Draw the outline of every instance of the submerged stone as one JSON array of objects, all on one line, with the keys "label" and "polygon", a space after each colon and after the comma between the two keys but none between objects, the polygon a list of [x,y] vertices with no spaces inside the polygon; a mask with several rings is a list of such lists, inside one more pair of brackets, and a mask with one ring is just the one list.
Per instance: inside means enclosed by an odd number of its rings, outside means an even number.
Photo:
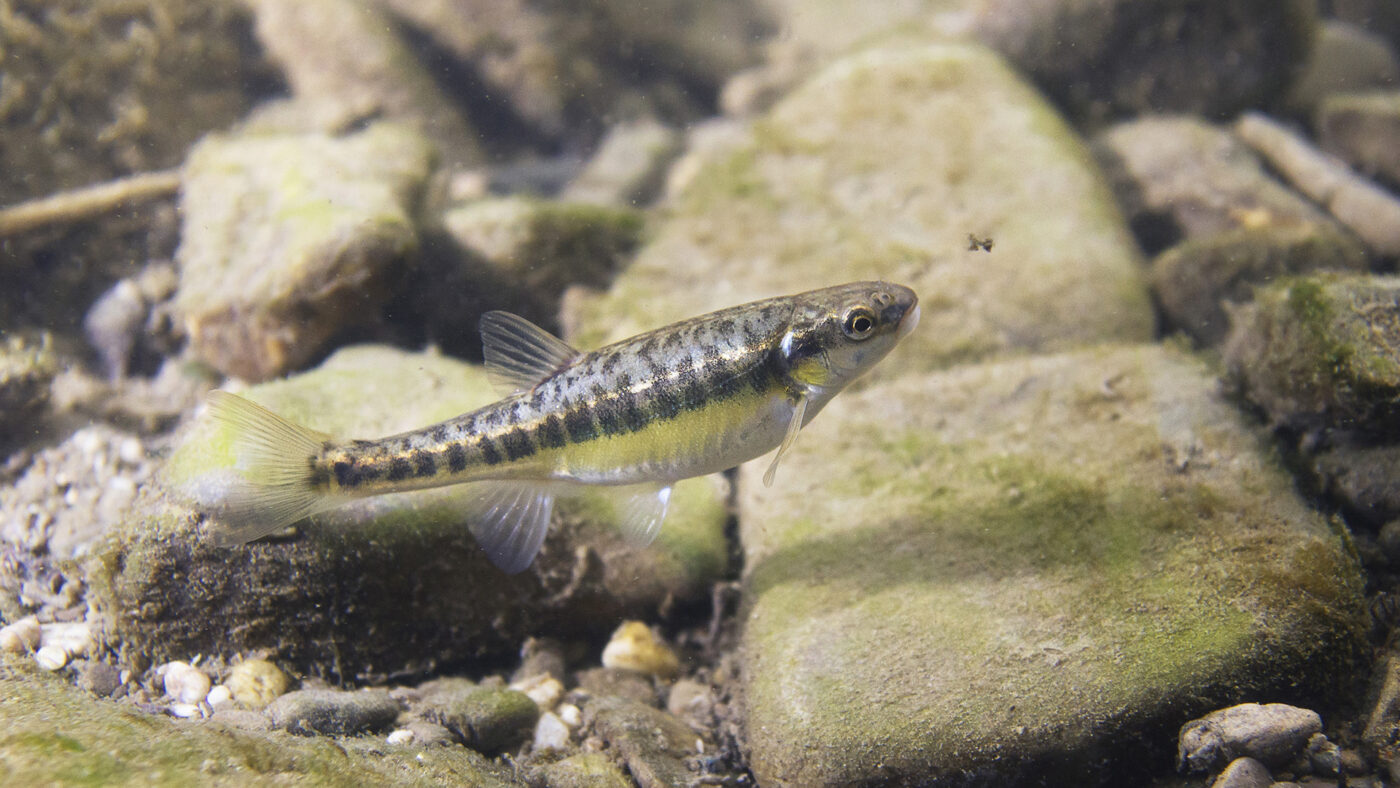
[{"label": "submerged stone", "polygon": [[[208,540],[192,502],[217,499],[235,463],[226,427],[205,419],[191,429],[165,465],[166,490],[144,489],[129,513],[95,549],[87,565],[90,600],[110,634],[125,643],[129,655],[141,654],[157,662],[197,655],[265,652],[292,671],[349,680],[431,671],[436,665],[515,651],[526,636],[546,630],[559,636],[604,635],[622,618],[639,616],[668,598],[697,599],[726,566],[724,483],[713,476],[687,480],[676,485],[667,521],[651,548],[631,548],[613,525],[617,505],[606,490],[560,501],[546,546],[529,570],[509,577],[491,565],[468,531],[464,513],[474,492],[466,485],[361,500],[298,525],[295,538],[277,538],[231,548],[217,547]],[[432,424],[496,400],[482,368],[437,355],[364,345],[339,351],[313,372],[248,389],[246,396],[298,423],[344,437],[375,437]]]},{"label": "submerged stone", "polygon": [[264,380],[297,368],[324,351],[324,342],[343,328],[372,322],[403,274],[418,243],[414,214],[435,157],[428,140],[404,127],[379,122],[357,133],[341,137],[318,134],[210,136],[193,149],[184,168],[181,196],[182,236],[177,256],[181,275],[175,305],[197,355],[224,373],[250,380]]},{"label": "submerged stone", "polygon": [[[875,48],[833,63],[758,120],[746,141],[715,154],[672,202],[667,220],[602,298],[577,297],[564,320],[585,348],[717,308],[862,278],[895,280],[920,292],[923,318],[920,330],[903,341],[905,370],[924,370],[999,354],[1060,348],[1109,339],[1145,340],[1151,336],[1152,316],[1136,248],[1103,181],[1071,128],[994,54],[976,45],[919,43]],[[968,235],[992,241],[990,250],[969,249]],[[888,363],[873,370],[870,380],[897,374]]]},{"label": "submerged stone", "polygon": [[1243,695],[1278,697],[1324,691],[1348,675],[1364,636],[1359,569],[1343,538],[1299,498],[1264,437],[1249,427],[1201,364],[1168,347],[1132,345],[983,365],[903,379],[838,398],[801,434],[770,489],[759,484],[762,466],[741,468],[740,524],[746,554],[744,622],[746,726],[752,769],[761,784],[943,784],[1082,781],[1095,774],[1127,775],[1143,764],[1169,762],[1166,736],[1149,752],[1155,733]]},{"label": "submerged stone", "polygon": [[222,714],[201,724],[140,712],[135,707],[95,698],[60,678],[15,668],[8,662],[0,670],[0,760],[6,785],[98,785],[127,784],[172,787],[211,784],[425,785],[460,784],[493,788],[520,785],[508,768],[492,764],[474,752],[461,748],[382,748],[371,752],[322,737],[305,737],[243,729],[219,721]]},{"label": "submerged stone", "polygon": [[1285,280],[1257,292],[1254,303],[1236,309],[1223,354],[1232,374],[1249,398],[1263,408],[1274,423],[1305,429],[1336,427],[1364,431],[1373,437],[1400,433],[1400,277],[1319,274]]},{"label": "submerged stone", "polygon": [[266,709],[274,727],[299,735],[352,735],[367,731],[382,730],[392,723],[402,709],[386,690],[345,691],[325,689],[306,689],[291,692],[277,698]]}]

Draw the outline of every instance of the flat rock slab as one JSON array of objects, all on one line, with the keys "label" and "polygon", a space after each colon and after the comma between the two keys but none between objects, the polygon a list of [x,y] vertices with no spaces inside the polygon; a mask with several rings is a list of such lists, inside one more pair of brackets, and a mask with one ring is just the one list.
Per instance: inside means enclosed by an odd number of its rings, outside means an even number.
[{"label": "flat rock slab", "polygon": [[1116,346],[907,377],[837,399],[801,435],[770,489],[760,485],[761,466],[741,469],[740,519],[746,554],[744,624],[746,724],[752,768],[761,785],[942,785],[1029,780],[1075,783],[1108,768],[1115,774],[1170,762],[1169,732],[1196,714],[1253,693],[1319,691],[1344,676],[1362,641],[1359,567],[1340,536],[1297,496],[1264,440],[1218,395],[1216,379],[1194,359],[1162,346]]},{"label": "flat rock slab", "polygon": [[[1085,148],[1061,118],[993,53],[976,45],[918,43],[869,50],[832,64],[757,121],[748,140],[713,157],[675,201],[666,220],[605,297],[579,300],[567,321],[584,348],[735,303],[860,279],[886,279],[912,286],[922,298],[922,329],[903,342],[901,370],[925,370],[1005,352],[1061,348],[1105,340],[1148,340],[1153,320],[1135,244]],[[993,242],[989,251],[970,248],[969,235]],[[870,379],[891,375],[892,364],[875,369]]]},{"label": "flat rock slab", "polygon": [[[129,653],[157,661],[264,650],[301,670],[365,681],[430,670],[442,663],[516,651],[525,637],[535,632],[603,636],[622,618],[643,615],[669,596],[678,600],[700,598],[723,572],[727,558],[725,484],[714,476],[687,480],[675,486],[669,515],[655,544],[642,550],[629,547],[614,526],[616,507],[605,492],[561,501],[544,548],[528,571],[507,576],[491,565],[468,532],[465,511],[474,492],[466,485],[365,499],[300,523],[295,535],[231,548],[218,548],[206,537],[193,503],[216,500],[235,463],[226,427],[205,419],[188,432],[165,466],[165,495],[144,490],[127,517],[95,549],[86,567],[91,602]],[[429,353],[411,353],[380,346],[359,346],[337,352],[313,372],[247,389],[247,397],[299,423],[342,437],[376,437],[434,423],[497,399],[480,367]]]}]

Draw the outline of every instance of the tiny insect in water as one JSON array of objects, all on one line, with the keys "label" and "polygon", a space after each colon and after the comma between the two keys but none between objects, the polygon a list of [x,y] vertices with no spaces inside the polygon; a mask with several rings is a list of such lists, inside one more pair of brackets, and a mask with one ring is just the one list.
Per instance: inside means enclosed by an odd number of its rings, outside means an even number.
[{"label": "tiny insect in water", "polygon": [[581,352],[528,321],[507,312],[486,312],[481,321],[486,371],[505,398],[444,422],[376,440],[343,440],[297,425],[244,398],[220,390],[209,394],[210,413],[232,432],[238,480],[207,506],[215,540],[234,545],[271,534],[298,520],[357,498],[462,483],[477,485],[471,531],[492,561],[507,573],[526,569],[542,545],[556,497],[582,485],[609,486],[625,498],[619,527],[634,544],[650,543],[665,517],[674,481],[727,469],[777,449],[763,481],[771,486],[778,463],[802,429],[838,392],[882,359],[919,321],[918,298],[907,286],[882,282],[857,282],[736,306],[667,326],[590,352]]},{"label": "tiny insect in water", "polygon": [[970,233],[967,235],[968,243],[967,251],[982,251],[991,252],[995,242],[991,237],[982,238]]}]

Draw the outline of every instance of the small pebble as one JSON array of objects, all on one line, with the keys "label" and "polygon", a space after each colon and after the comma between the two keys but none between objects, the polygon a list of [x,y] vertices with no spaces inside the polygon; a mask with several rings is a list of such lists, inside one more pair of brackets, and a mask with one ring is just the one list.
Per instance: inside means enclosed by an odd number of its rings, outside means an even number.
[{"label": "small pebble", "polygon": [[66,650],[58,646],[42,646],[35,654],[35,660],[39,667],[46,671],[57,671],[68,664],[70,656]]},{"label": "small pebble", "polygon": [[534,732],[533,747],[534,751],[542,751],[548,749],[563,749],[568,746],[570,735],[570,727],[559,717],[553,713],[547,711],[542,714],[536,724]]},{"label": "small pebble", "polygon": [[570,703],[563,703],[556,710],[557,715],[564,723],[572,728],[576,728],[582,723],[582,715],[579,707]]},{"label": "small pebble", "polygon": [[665,643],[660,641],[645,624],[639,621],[629,621],[623,623],[614,633],[602,654],[602,663],[605,667],[631,670],[665,679],[673,678],[679,671],[679,662],[675,654]]},{"label": "small pebble", "polygon": [[262,709],[287,691],[289,682],[287,676],[273,663],[260,659],[251,659],[234,665],[228,678],[225,682],[237,702],[246,708],[255,710]]},{"label": "small pebble", "polygon": [[666,707],[669,712],[679,717],[688,717],[707,712],[712,702],[709,687],[703,683],[690,679],[681,679],[672,687],[668,696]]},{"label": "small pebble", "polygon": [[70,657],[84,655],[88,653],[93,644],[90,625],[85,621],[76,622],[59,622],[41,625],[41,645],[62,648]]},{"label": "small pebble", "polygon": [[564,686],[560,681],[547,674],[540,674],[530,678],[510,684],[510,688],[524,693],[532,699],[541,710],[551,710],[557,705],[564,693]]},{"label": "small pebble", "polygon": [[169,713],[173,716],[181,718],[189,718],[199,716],[200,712],[198,704],[181,702],[177,702],[170,705],[169,709]]},{"label": "small pebble", "polygon": [[100,697],[110,697],[122,683],[119,671],[113,666],[107,663],[91,659],[78,668],[78,675],[77,686]]},{"label": "small pebble", "polygon": [[1245,757],[1235,759],[1221,773],[1212,784],[1211,788],[1269,788],[1273,781],[1269,771],[1262,763],[1252,758]]},{"label": "small pebble", "polygon": [[212,682],[204,672],[183,661],[173,661],[161,667],[159,671],[163,678],[165,692],[179,704],[196,704],[205,698],[210,691]]},{"label": "small pebble", "polygon": [[0,628],[0,652],[16,654],[26,654],[34,651],[40,646],[42,628],[35,616],[26,616]]},{"label": "small pebble", "polygon": [[406,745],[411,744],[414,740],[414,734],[411,730],[405,729],[396,729],[388,734],[386,738],[387,743],[391,745]]},{"label": "small pebble", "polygon": [[345,691],[324,689],[303,689],[283,695],[270,704],[267,711],[274,727],[299,735],[352,735],[365,731],[374,731],[389,727],[401,711],[399,704],[384,690]]},{"label": "small pebble", "polygon": [[227,706],[231,706],[233,703],[232,691],[225,685],[221,684],[213,687],[206,696],[205,701],[212,709],[218,709]]}]

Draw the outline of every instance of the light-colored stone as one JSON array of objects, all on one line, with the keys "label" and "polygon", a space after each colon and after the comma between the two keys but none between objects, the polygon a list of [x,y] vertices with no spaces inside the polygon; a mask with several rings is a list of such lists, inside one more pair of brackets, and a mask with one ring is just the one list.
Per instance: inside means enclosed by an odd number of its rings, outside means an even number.
[{"label": "light-colored stone", "polygon": [[1183,725],[1179,734],[1178,767],[1185,771],[1197,772],[1213,770],[1238,758],[1251,758],[1267,766],[1282,767],[1304,752],[1311,737],[1321,732],[1322,724],[1319,715],[1313,711],[1283,704],[1245,703],[1219,710]]},{"label": "light-colored stone", "polygon": [[39,648],[42,631],[41,626],[35,616],[27,616],[0,627],[0,651],[13,654],[23,654],[31,652]]},{"label": "light-colored stone", "polygon": [[285,673],[270,661],[259,659],[247,659],[233,666],[225,683],[230,691],[232,698],[245,708],[256,710],[263,708],[288,690],[289,680]]},{"label": "light-colored stone", "polygon": [[638,621],[628,621],[619,626],[602,652],[601,661],[604,667],[630,670],[667,679],[674,677],[679,670],[679,661],[675,654],[666,643],[658,639],[645,623]]},{"label": "light-colored stone", "polygon": [[745,554],[744,693],[751,766],[760,784],[940,783],[934,776],[970,774],[1005,783],[1039,779],[1046,749],[1077,779],[1110,772],[1151,731],[1178,724],[1182,705],[1270,690],[1277,676],[1324,694],[1352,673],[1365,633],[1359,570],[1344,540],[1296,493],[1293,479],[1277,465],[1271,445],[1220,392],[1216,376],[1202,364],[1170,346],[1100,348],[910,376],[838,398],[797,439],[776,485],[763,487],[761,465],[740,468],[739,518]]},{"label": "light-colored stone", "polygon": [[[1106,187],[1074,132],[996,56],[977,45],[913,43],[870,49],[831,64],[756,121],[746,141],[708,159],[681,194],[673,196],[667,218],[604,297],[567,299],[562,322],[582,347],[592,347],[705,311],[850,280],[885,279],[911,286],[921,295],[922,323],[887,362],[863,379],[869,381],[1005,353],[1024,353],[1109,339],[1146,340],[1152,333],[1152,314],[1136,248]],[[994,239],[992,252],[968,250],[968,234]]]},{"label": "light-colored stone", "polygon": [[162,666],[160,670],[165,691],[175,701],[186,704],[195,704],[203,700],[210,691],[212,682],[207,674],[186,662],[174,661]]}]

